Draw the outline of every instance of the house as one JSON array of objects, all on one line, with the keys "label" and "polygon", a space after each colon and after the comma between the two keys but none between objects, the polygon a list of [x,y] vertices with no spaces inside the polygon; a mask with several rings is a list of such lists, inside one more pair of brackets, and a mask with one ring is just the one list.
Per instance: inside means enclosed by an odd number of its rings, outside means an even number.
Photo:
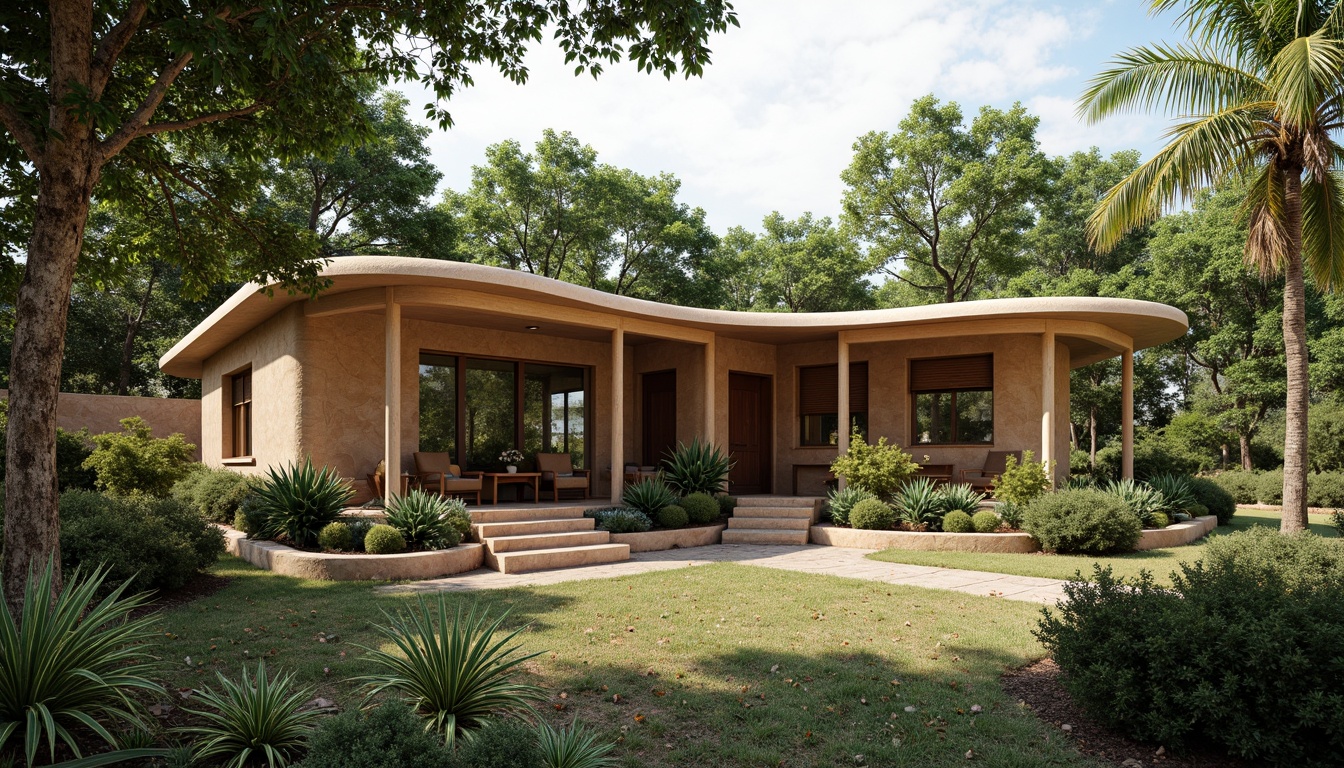
[{"label": "house", "polygon": [[448,451],[465,469],[500,470],[500,451],[518,447],[530,461],[537,452],[564,452],[592,472],[594,495],[620,499],[624,466],[654,466],[675,443],[703,435],[732,452],[734,494],[820,494],[828,463],[848,445],[850,424],[874,440],[881,435],[906,447],[919,462],[979,468],[990,450],[1029,450],[1068,473],[1069,370],[1117,355],[1123,359],[1124,469],[1132,472],[1132,353],[1177,338],[1187,330],[1185,314],[1164,304],[1112,298],[1023,298],[838,313],[745,313],[672,306],[604,293],[534,275],[473,264],[397,257],[363,256],[334,259],[322,271],[331,284],[316,300],[248,285],[230,298],[163,357],[159,364],[168,374],[202,379],[201,449],[204,462],[249,473],[310,456],[360,483],[383,460],[392,478],[411,467],[412,451]]}]

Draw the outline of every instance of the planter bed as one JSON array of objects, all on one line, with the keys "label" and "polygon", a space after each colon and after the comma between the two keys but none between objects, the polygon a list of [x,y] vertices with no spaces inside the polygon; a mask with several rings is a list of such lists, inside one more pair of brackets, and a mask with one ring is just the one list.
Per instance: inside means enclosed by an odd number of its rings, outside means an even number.
[{"label": "planter bed", "polygon": [[226,548],[228,552],[258,567],[283,575],[308,579],[340,581],[381,580],[422,580],[478,569],[483,565],[483,549],[480,543],[465,543],[451,549],[397,554],[375,555],[360,553],[345,554],[309,552],[271,541],[253,540],[236,530],[225,528]]},{"label": "planter bed", "polygon": [[1163,529],[1144,529],[1135,550],[1146,550],[1179,546],[1189,544],[1211,533],[1217,526],[1217,516],[1207,515],[1184,522],[1174,523]]},{"label": "planter bed", "polygon": [[[875,550],[894,549],[929,551],[965,551],[991,553],[1029,553],[1039,551],[1040,547],[1030,534],[1022,532],[990,534],[864,530],[826,525],[813,525],[810,531],[810,540],[813,544]],[[1148,550],[1186,545],[1205,537],[1217,527],[1217,516],[1208,515],[1186,522],[1172,524],[1163,529],[1146,529],[1142,533],[1135,550]]]},{"label": "planter bed", "polygon": [[640,552],[657,551],[704,546],[720,543],[722,531],[726,528],[725,524],[718,523],[709,525],[665,530],[653,530],[645,532],[612,534],[611,539],[612,543],[629,545],[631,553]]}]

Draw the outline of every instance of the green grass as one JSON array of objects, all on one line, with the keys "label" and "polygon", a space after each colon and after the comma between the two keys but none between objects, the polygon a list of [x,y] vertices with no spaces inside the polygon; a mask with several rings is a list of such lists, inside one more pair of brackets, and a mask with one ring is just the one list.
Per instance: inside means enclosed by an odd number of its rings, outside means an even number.
[{"label": "green grass", "polygon": [[[526,675],[551,693],[542,714],[557,723],[578,718],[617,743],[617,755],[625,766],[857,766],[856,754],[869,766],[964,766],[970,749],[977,765],[1023,768],[1039,766],[1095,766],[1000,691],[999,674],[1043,655],[1031,632],[1041,609],[1033,604],[731,564],[717,564],[614,579],[451,595],[455,601],[482,601],[496,610],[511,608],[510,626],[525,624],[524,649],[547,651],[528,665]],[[215,571],[233,580],[223,591],[163,613],[156,651],[170,662],[169,689],[187,689],[211,682],[217,669],[231,675],[262,657],[273,670],[288,670],[342,707],[356,706],[358,695],[347,679],[371,671],[358,645],[380,642],[373,628],[383,609],[394,610],[416,598],[376,592],[368,583],[325,583],[276,576],[229,557]]]},{"label": "green grass", "polygon": [[[869,558],[881,561],[1060,579],[1074,578],[1079,573],[1090,579],[1096,565],[1110,567],[1117,576],[1136,576],[1142,569],[1152,572],[1159,583],[1170,584],[1170,574],[1179,569],[1181,563],[1200,559],[1206,540],[1186,546],[1136,552],[1123,555],[1102,557],[1077,555],[976,553],[972,552],[914,551],[890,549],[870,554]],[[1217,528],[1209,539],[1259,525],[1279,528],[1280,514],[1276,511],[1240,508],[1229,525]],[[1310,515],[1312,531],[1327,537],[1336,537],[1327,515]]]}]

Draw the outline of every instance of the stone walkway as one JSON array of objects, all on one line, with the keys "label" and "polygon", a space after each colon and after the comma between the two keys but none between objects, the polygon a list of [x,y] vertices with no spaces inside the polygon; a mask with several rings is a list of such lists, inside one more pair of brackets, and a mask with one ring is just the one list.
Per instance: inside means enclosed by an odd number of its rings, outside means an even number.
[{"label": "stone walkway", "polygon": [[480,569],[464,574],[412,583],[377,587],[378,591],[422,593],[445,591],[464,591],[553,584],[572,581],[608,578],[724,562],[914,586],[950,590],[969,594],[1048,604],[1053,604],[1064,597],[1061,580],[875,561],[865,557],[871,550],[810,545],[784,546],[718,544],[709,546],[632,554],[630,560],[617,563],[517,574],[504,574],[488,569]]}]

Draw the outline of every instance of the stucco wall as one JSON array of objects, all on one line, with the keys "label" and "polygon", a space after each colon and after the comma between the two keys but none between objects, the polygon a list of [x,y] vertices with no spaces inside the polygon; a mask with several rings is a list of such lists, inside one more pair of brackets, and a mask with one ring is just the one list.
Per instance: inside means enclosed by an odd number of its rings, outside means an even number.
[{"label": "stucco wall", "polygon": [[[201,457],[201,401],[196,399],[146,397],[60,393],[57,404],[57,427],[72,432],[85,428],[92,434],[121,431],[120,419],[139,415],[149,424],[155,436],[161,437],[180,432],[187,441],[197,446],[196,459]],[[7,390],[0,388],[0,400],[8,400]]]}]

